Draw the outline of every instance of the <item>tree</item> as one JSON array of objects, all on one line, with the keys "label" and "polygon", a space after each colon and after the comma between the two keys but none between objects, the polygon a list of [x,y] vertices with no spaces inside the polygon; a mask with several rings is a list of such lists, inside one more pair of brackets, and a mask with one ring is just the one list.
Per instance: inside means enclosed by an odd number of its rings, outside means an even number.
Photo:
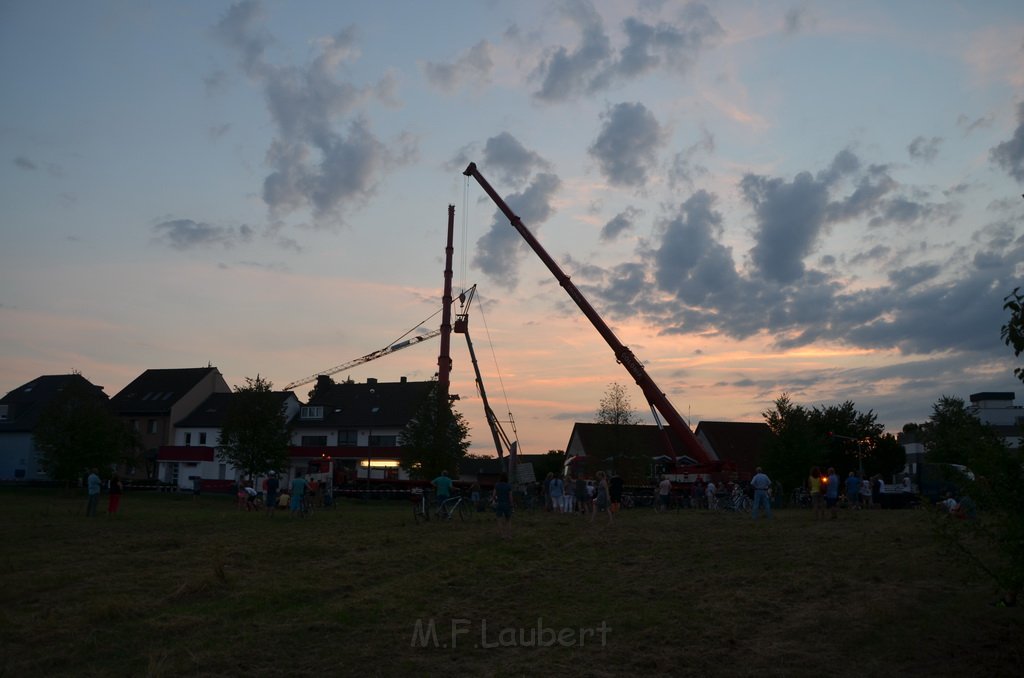
[{"label": "tree", "polygon": [[1024,584],[1024,491],[1024,468],[1019,450],[1010,450],[992,428],[982,423],[967,409],[962,400],[943,396],[933,407],[933,413],[928,423],[922,427],[930,461],[965,464],[970,470],[970,475],[956,474],[956,483],[960,488],[961,502],[965,496],[978,507],[978,518],[973,520],[957,520],[937,511],[935,523],[938,535],[960,556],[990,577],[1003,592],[1007,601],[1015,602]]},{"label": "tree", "polygon": [[775,400],[775,408],[762,413],[773,434],[766,451],[765,465],[771,475],[787,487],[802,486],[811,467],[818,466],[822,471],[833,466],[842,474],[850,470],[888,475],[898,471],[905,466],[905,453],[894,437],[885,433],[874,412],[859,412],[851,400],[838,405],[821,406],[809,409],[793,403],[787,393]]},{"label": "tree", "polygon": [[44,408],[33,434],[35,445],[42,452],[41,465],[52,479],[70,482],[82,476],[85,471],[92,468],[104,469],[124,459],[125,451],[132,448],[132,436],[123,423],[110,409],[108,400],[101,390],[76,374]]},{"label": "tree", "polygon": [[774,409],[761,412],[773,435],[769,440],[765,453],[765,466],[771,476],[785,487],[797,487],[802,486],[810,468],[822,463],[824,452],[821,439],[816,436],[811,424],[810,413],[802,406],[793,403],[788,394],[784,393],[774,401]]},{"label": "tree", "polygon": [[401,465],[412,477],[432,478],[445,470],[455,474],[470,445],[468,434],[469,428],[462,414],[454,409],[450,400],[439,402],[436,381],[433,386],[399,436],[399,442],[403,450]]},{"label": "tree", "polygon": [[922,439],[926,448],[929,462],[934,463],[950,463],[970,465],[970,455],[980,446],[1001,445],[1001,441],[992,429],[984,424],[969,410],[963,399],[951,396],[942,396],[933,406],[933,411],[928,421],[921,428]]},{"label": "tree", "polygon": [[[1024,350],[1024,297],[1018,291],[1022,288],[1017,287],[1008,295],[1004,299],[1004,310],[1010,311],[1010,319],[1001,328],[1001,337],[1005,344],[1013,349],[1015,357],[1019,357]],[[1024,368],[1014,368],[1014,375],[1024,382]]]},{"label": "tree", "polygon": [[249,478],[273,471],[283,471],[288,465],[288,448],[291,436],[290,423],[285,418],[284,405],[280,396],[272,391],[272,383],[258,376],[254,378],[246,377],[246,386],[237,386],[228,406],[218,442],[217,456],[221,460],[239,469]]},{"label": "tree", "polygon": [[608,387],[595,415],[596,423],[610,426],[608,435],[609,439],[608,448],[611,452],[610,459],[602,460],[605,470],[613,470],[620,476],[631,478],[643,478],[649,476],[651,463],[654,451],[646,449],[635,449],[633,444],[636,438],[628,429],[640,424],[640,418],[634,411],[626,388],[617,382],[612,382]]},{"label": "tree", "polygon": [[548,450],[535,465],[535,471],[537,478],[545,478],[550,471],[556,475],[562,475],[566,456],[565,452],[561,450]]},{"label": "tree", "polygon": [[617,382],[613,382],[609,386],[600,402],[596,415],[595,423],[629,426],[640,424],[640,419],[633,410],[629,396],[625,388]]}]

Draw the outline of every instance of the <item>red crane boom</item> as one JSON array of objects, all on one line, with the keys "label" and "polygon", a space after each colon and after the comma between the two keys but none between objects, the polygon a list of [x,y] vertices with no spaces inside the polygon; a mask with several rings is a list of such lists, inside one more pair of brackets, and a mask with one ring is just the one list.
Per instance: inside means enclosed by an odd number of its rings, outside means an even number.
[{"label": "red crane boom", "polygon": [[677,435],[684,447],[683,453],[700,463],[715,461],[695,437],[688,425],[646,371],[641,363],[627,346],[622,344],[581,292],[539,243],[535,237],[479,172],[475,163],[470,163],[463,174],[475,179],[545,265],[611,348],[617,361],[624,366],[640,388],[651,406],[661,412],[669,429]]}]

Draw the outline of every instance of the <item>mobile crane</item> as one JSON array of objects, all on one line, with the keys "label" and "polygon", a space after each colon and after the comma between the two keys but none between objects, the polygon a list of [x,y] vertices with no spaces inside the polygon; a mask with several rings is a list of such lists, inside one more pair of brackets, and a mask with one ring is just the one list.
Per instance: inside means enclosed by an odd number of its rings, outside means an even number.
[{"label": "mobile crane", "polygon": [[[535,237],[480,173],[475,163],[470,163],[462,174],[475,179],[545,265],[610,347],[615,355],[616,361],[623,365],[641,389],[650,406],[656,422],[663,435],[666,450],[674,458],[683,454],[702,464],[715,463],[717,459],[699,443],[688,425],[650,376],[629,348],[623,345],[576,286],[544,249]],[[657,415],[660,410],[667,426],[680,440],[684,449],[678,452],[674,451],[669,437]]]},{"label": "mobile crane", "polygon": [[[469,308],[476,293],[476,284],[460,295],[461,309],[456,315],[453,331],[464,335],[474,371],[477,390],[481,399],[487,423],[491,432],[498,459],[502,460],[506,452],[509,457],[509,467],[510,471],[515,468],[518,449],[518,440],[511,439],[502,427],[494,412],[490,406],[479,367],[474,347],[469,332]],[[511,424],[513,433],[515,437],[515,425],[513,420]]]}]

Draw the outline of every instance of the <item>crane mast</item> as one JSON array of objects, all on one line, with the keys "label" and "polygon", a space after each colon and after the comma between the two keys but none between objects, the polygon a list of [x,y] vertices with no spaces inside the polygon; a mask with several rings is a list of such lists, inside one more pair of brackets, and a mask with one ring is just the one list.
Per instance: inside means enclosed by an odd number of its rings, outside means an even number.
[{"label": "crane mast", "polygon": [[[624,366],[641,390],[651,406],[661,412],[668,426],[680,439],[684,448],[683,452],[700,463],[712,461],[709,454],[696,438],[685,421],[646,371],[641,363],[627,346],[623,345],[577,287],[562,270],[523,223],[480,173],[475,163],[470,163],[462,174],[475,179],[545,265],[611,348],[617,361]],[[673,450],[666,434],[665,438],[668,450]]]}]

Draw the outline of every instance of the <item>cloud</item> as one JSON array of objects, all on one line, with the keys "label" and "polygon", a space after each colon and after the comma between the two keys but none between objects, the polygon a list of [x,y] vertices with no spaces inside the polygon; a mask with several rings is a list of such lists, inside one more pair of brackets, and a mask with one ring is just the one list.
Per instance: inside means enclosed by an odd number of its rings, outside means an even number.
[{"label": "cloud", "polygon": [[613,241],[624,232],[632,230],[634,225],[635,220],[643,214],[642,210],[629,206],[606,223],[602,228],[600,235],[601,241]]},{"label": "cloud", "polygon": [[957,119],[956,124],[964,129],[964,137],[977,129],[983,129],[991,127],[993,120],[993,116],[989,115],[972,120],[967,116],[960,114]]},{"label": "cloud", "polygon": [[488,84],[494,65],[493,54],[494,50],[492,45],[486,40],[481,40],[451,63],[445,63],[425,62],[420,66],[429,83],[445,92],[450,93],[458,89],[462,84]]},{"label": "cloud", "polygon": [[580,43],[575,50],[570,51],[564,47],[554,48],[543,60],[534,74],[541,80],[541,87],[533,95],[540,100],[551,102],[565,100],[573,96],[600,88],[605,80],[604,74],[608,67],[608,62],[613,53],[610,39],[604,30],[603,20],[588,0],[569,0],[561,7],[565,17],[579,29],[581,36]]},{"label": "cloud", "polygon": [[943,140],[939,137],[933,137],[929,139],[922,136],[918,136],[909,144],[907,149],[909,154],[912,159],[921,161],[927,163],[931,163],[937,158],[940,146]]},{"label": "cloud", "polygon": [[[497,283],[511,289],[518,285],[518,266],[528,247],[516,230],[510,225],[506,216],[498,210],[495,214],[489,231],[478,239],[472,263]],[[540,173],[534,177],[528,186],[521,192],[504,197],[505,202],[535,236],[541,224],[547,220],[553,212],[551,201],[561,184],[557,176],[550,173]]]},{"label": "cloud", "polygon": [[712,154],[715,150],[715,138],[707,129],[702,127],[700,139],[682,151],[675,154],[668,174],[670,185],[676,187],[683,183],[691,187],[695,178],[707,173],[707,168],[694,163],[695,157],[701,153]]},{"label": "cloud", "polygon": [[990,150],[990,159],[1006,171],[1009,175],[1020,183],[1024,183],[1024,101],[1018,107],[1018,124],[1011,139],[998,145]]},{"label": "cloud", "polygon": [[593,94],[620,82],[640,77],[657,70],[684,75],[690,70],[703,50],[715,44],[725,32],[707,7],[699,2],[684,5],[679,23],[659,22],[651,25],[635,17],[626,17],[620,25],[626,41],[624,47],[616,53],[599,13],[588,0],[569,0],[562,5],[563,16],[579,30],[580,40],[573,50],[562,45],[550,48],[532,75],[541,82],[533,97],[549,103],[569,100],[583,94]]},{"label": "cloud", "polygon": [[[635,260],[598,273],[587,268],[587,294],[600,303],[599,312],[610,318],[640,319],[661,328],[662,334],[719,335],[741,340],[763,334],[767,343],[781,349],[801,347],[818,341],[867,350],[896,350],[905,355],[964,354],[982,363],[1005,359],[1005,348],[999,343],[998,328],[1003,322],[1002,298],[1019,280],[1020,261],[1024,261],[1024,238],[1019,211],[999,211],[999,219],[977,229],[966,245],[930,247],[922,243],[896,247],[889,241],[868,246],[870,233],[861,252],[845,258],[846,267],[840,269],[831,253],[818,258],[823,271],[808,266],[804,259],[822,245],[825,231],[846,218],[880,220],[882,229],[900,229],[905,219],[945,218],[956,206],[932,205],[905,197],[924,193],[913,187],[899,188],[906,195],[891,195],[899,186],[884,165],[864,165],[854,156],[841,151],[829,166],[817,172],[801,171],[792,180],[749,174],[740,181],[740,189],[755,213],[754,246],[747,254],[746,267],[740,270],[731,249],[723,243],[724,234],[734,229],[715,208],[716,196],[702,190],[664,213],[649,244],[642,241]],[[851,273],[853,266],[867,266],[887,277],[873,283]],[[943,260],[934,257],[946,250]]]},{"label": "cloud", "polygon": [[646,183],[648,171],[656,166],[658,153],[667,136],[655,117],[642,103],[621,103],[613,106],[602,114],[604,124],[588,152],[598,163],[603,175],[614,185],[632,187],[642,186]]},{"label": "cloud", "polygon": [[814,179],[809,172],[801,172],[792,181],[749,174],[743,177],[740,184],[742,194],[754,209],[757,226],[755,233],[755,245],[750,252],[752,262],[760,274],[769,280],[781,283],[790,283],[802,278],[805,270],[803,259],[812,252],[826,221],[829,194],[826,183]]},{"label": "cloud", "polygon": [[231,130],[231,123],[223,123],[218,125],[210,126],[208,132],[211,139],[217,140],[224,136]]},{"label": "cloud", "polygon": [[632,17],[625,18],[622,25],[627,41],[612,69],[615,74],[624,78],[630,78],[648,73],[660,67],[682,74],[690,70],[704,48],[712,45],[725,32],[705,5],[695,3],[684,6],[682,26],[661,22],[651,25]]},{"label": "cloud", "polygon": [[714,197],[701,189],[680,206],[676,213],[661,223],[662,234],[660,246],[653,252],[654,277],[659,289],[672,293],[680,300],[690,306],[698,306],[730,297],[739,281],[730,249],[722,245],[717,239],[721,235],[723,220],[721,214],[713,210]]},{"label": "cloud", "polygon": [[525,148],[514,136],[507,132],[503,132],[486,140],[483,155],[483,162],[489,171],[497,172],[502,181],[518,186],[522,186],[534,171],[550,169],[550,164],[538,154]]},{"label": "cloud", "polygon": [[376,137],[367,117],[359,112],[360,107],[375,99],[387,105],[394,103],[394,78],[389,73],[376,83],[360,86],[337,79],[336,74],[342,64],[354,62],[360,57],[357,30],[351,26],[317,41],[312,60],[304,66],[276,65],[266,61],[266,51],[274,39],[263,29],[261,6],[252,0],[246,0],[231,6],[214,29],[216,37],[239,54],[241,67],[252,80],[261,86],[268,110],[277,130],[265,156],[271,172],[263,181],[262,198],[276,219],[296,210],[310,208],[318,226],[342,223],[345,213],[363,205],[374,193],[386,169],[414,155],[414,149],[407,138],[389,146]]},{"label": "cloud", "polygon": [[20,169],[26,171],[34,171],[37,169],[37,165],[31,160],[24,156],[20,155],[15,157],[13,161],[15,166]]},{"label": "cloud", "polygon": [[251,241],[254,232],[252,228],[244,224],[238,228],[217,226],[188,219],[174,219],[160,222],[154,225],[153,229],[157,240],[162,243],[175,249],[182,251],[214,245],[219,245],[228,248]]},{"label": "cloud", "polygon": [[783,31],[786,35],[795,35],[802,32],[806,28],[811,28],[816,24],[816,20],[809,7],[805,6],[790,8],[784,15]]}]

